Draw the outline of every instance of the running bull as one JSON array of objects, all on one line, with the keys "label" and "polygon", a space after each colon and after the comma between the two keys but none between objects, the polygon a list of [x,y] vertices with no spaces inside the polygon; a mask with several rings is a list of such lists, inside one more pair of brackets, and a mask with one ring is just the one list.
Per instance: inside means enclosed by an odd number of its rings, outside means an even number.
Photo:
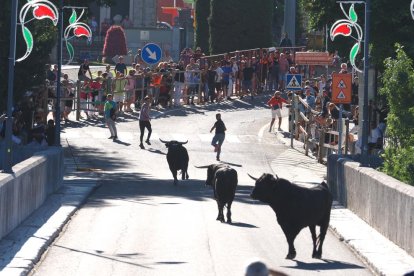
[{"label": "running bull", "polygon": [[208,166],[196,167],[197,168],[207,168],[207,176],[206,185],[213,187],[214,197],[217,203],[218,207],[218,215],[217,220],[220,220],[221,222],[225,222],[223,210],[226,205],[227,211],[227,222],[230,223],[232,222],[231,215],[231,206],[234,199],[237,185],[238,181],[237,171],[227,165],[223,164],[213,164]]},{"label": "running bull", "polygon": [[189,160],[189,156],[187,150],[183,145],[188,143],[188,141],[184,142],[180,142],[172,140],[173,141],[164,141],[160,139],[161,142],[165,144],[168,149],[168,152],[166,157],[167,159],[170,170],[172,172],[174,179],[174,185],[177,185],[178,182],[177,177],[177,171],[181,169],[182,180],[190,178],[187,171]]},{"label": "running bull", "polygon": [[[312,258],[316,258],[320,259],[322,256],[322,247],[329,224],[332,201],[332,196],[328,188],[327,184],[323,182],[311,188],[302,187],[282,178],[275,177],[270,174],[264,174],[258,179],[248,175],[256,181],[255,186],[251,194],[252,198],[268,204],[273,209],[276,214],[277,220],[285,235],[288,243],[289,249],[286,259],[293,259],[297,256],[294,246],[294,241],[299,232],[305,227],[309,227],[312,236],[313,244],[313,249]],[[316,238],[316,226],[320,226],[320,234]]]}]

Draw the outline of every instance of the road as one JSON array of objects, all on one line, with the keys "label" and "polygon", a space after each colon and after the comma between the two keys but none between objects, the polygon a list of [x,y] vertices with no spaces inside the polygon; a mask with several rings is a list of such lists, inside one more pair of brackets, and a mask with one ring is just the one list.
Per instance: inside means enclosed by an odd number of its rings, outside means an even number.
[{"label": "road", "polygon": [[[50,247],[31,275],[237,275],[244,275],[244,270],[249,261],[258,258],[262,260],[270,267],[294,275],[372,275],[345,245],[329,232],[324,243],[323,260],[311,259],[312,243],[309,229],[303,229],[295,241],[297,256],[295,260],[286,260],[287,243],[271,208],[251,199],[249,195],[254,184],[247,173],[259,176],[264,172],[273,173],[272,162],[288,151],[288,147],[277,140],[273,134],[267,132],[269,113],[262,101],[256,100],[254,106],[248,102],[207,106],[204,110],[188,108],[169,110],[165,113],[154,112],[152,145],[143,150],[139,149],[139,133],[136,113],[122,117],[117,125],[119,142],[108,141],[109,132],[100,121],[82,121],[63,128],[62,139],[67,139],[73,148],[78,162],[103,171],[96,175],[101,184],[84,205],[73,217],[61,234]],[[209,131],[214,123],[218,107],[228,130],[221,157],[222,161],[233,165],[238,172],[239,180],[235,202],[232,207],[233,225],[216,222],[217,208],[210,188],[205,187],[206,170],[194,168],[194,165],[206,165],[216,162],[213,148],[209,144],[212,137]],[[189,179],[174,186],[165,156],[167,149],[158,139],[188,141],[187,147],[190,156]]]}]

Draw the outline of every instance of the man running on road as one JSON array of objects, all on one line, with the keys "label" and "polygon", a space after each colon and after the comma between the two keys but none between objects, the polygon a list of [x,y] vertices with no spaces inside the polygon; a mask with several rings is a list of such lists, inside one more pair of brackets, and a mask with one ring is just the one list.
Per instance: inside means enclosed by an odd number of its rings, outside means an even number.
[{"label": "man running on road", "polygon": [[217,120],[212,128],[211,127],[210,134],[215,128],[215,136],[213,137],[211,145],[215,147],[214,152],[217,152],[216,160],[220,162],[221,145],[223,144],[225,137],[225,131],[227,130],[224,123],[221,119],[221,114],[217,112],[216,116],[216,120]]}]

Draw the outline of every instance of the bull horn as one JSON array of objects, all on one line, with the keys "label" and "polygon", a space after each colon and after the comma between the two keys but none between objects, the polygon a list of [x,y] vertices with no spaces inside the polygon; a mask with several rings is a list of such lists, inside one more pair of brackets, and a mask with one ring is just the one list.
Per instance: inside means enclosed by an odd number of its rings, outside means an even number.
[{"label": "bull horn", "polygon": [[177,142],[182,145],[183,145],[188,143],[188,139],[186,142]]},{"label": "bull horn", "polygon": [[252,176],[249,174],[248,175],[249,177],[256,181],[259,179]]},{"label": "bull horn", "polygon": [[204,169],[209,167],[209,165],[205,166],[193,166],[196,168],[200,169]]},{"label": "bull horn", "polygon": [[159,138],[159,140],[163,143],[169,143],[167,141],[163,141],[163,140]]}]

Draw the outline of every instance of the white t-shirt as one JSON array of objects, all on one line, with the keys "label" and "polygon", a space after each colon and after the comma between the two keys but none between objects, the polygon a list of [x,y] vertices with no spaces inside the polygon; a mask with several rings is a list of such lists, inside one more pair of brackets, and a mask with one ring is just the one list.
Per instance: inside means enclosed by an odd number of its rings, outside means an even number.
[{"label": "white t-shirt", "polygon": [[224,72],[221,67],[218,67],[216,70],[217,75],[216,76],[216,82],[221,82],[222,80],[222,76]]}]

